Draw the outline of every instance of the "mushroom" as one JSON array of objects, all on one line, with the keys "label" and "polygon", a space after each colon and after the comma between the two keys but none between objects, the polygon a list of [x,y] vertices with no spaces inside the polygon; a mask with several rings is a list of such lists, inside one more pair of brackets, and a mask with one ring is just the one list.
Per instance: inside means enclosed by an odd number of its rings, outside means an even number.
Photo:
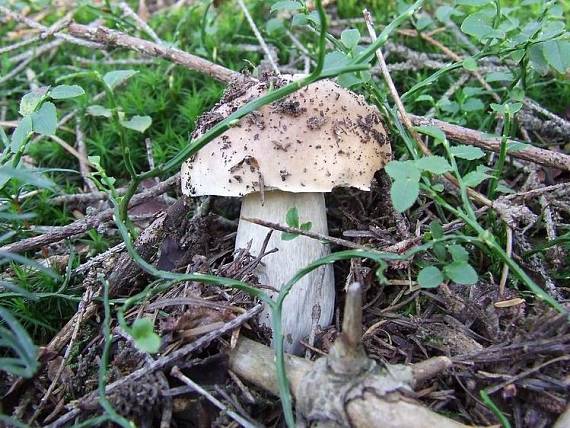
[{"label": "mushroom", "polygon": [[[256,218],[275,223],[283,223],[289,210],[296,206],[301,222],[312,222],[312,231],[328,235],[324,193],[340,186],[369,190],[374,173],[385,165],[391,157],[391,148],[377,109],[367,104],[364,99],[329,80],[322,80],[302,88],[296,92],[243,118],[234,126],[211,142],[183,164],[181,174],[182,192],[190,196],[211,195],[243,197],[235,247],[244,249],[251,242],[250,252],[257,253],[261,248],[267,233],[266,228],[241,219]],[[303,348],[300,342],[318,327],[327,327],[333,318],[335,290],[332,266],[328,265],[319,268],[307,275],[295,285],[284,302],[282,317],[285,351],[298,354]],[[257,272],[261,283],[278,289],[298,271],[317,259],[331,253],[328,244],[302,236],[289,240],[282,240],[280,234],[273,234],[267,248],[278,248],[277,252],[265,256]],[[249,101],[266,93],[268,89],[292,81],[293,76],[280,76],[271,82],[263,81],[229,89],[221,102],[205,116],[194,135],[200,136],[210,127],[212,122],[221,120]],[[259,318],[262,326],[271,327],[271,313],[267,307]]]}]

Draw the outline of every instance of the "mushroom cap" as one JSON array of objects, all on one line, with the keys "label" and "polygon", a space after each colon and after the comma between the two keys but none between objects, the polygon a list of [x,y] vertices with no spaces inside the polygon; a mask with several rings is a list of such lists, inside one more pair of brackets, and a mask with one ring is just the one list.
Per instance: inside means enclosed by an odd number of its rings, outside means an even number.
[{"label": "mushroom cap", "polygon": [[[369,190],[374,173],[383,167],[391,158],[391,147],[377,109],[367,104],[363,97],[341,87],[330,80],[322,80],[311,84],[276,102],[265,106],[241,119],[237,124],[205,146],[182,165],[181,174],[182,190],[184,194],[194,196],[206,195],[239,196],[258,191],[276,189],[289,192],[328,192],[340,186]],[[266,93],[270,85],[266,82],[258,82],[231,89],[232,96],[225,95],[224,99],[202,118],[193,136],[198,137],[206,132],[211,126],[226,117],[246,103]],[[289,83],[293,76],[280,76],[280,84]]]}]

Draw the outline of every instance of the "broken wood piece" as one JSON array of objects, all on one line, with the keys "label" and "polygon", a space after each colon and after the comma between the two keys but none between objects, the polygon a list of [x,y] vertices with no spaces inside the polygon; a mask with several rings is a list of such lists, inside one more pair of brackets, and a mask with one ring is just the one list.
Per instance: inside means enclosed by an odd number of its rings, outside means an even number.
[{"label": "broken wood piece", "polygon": [[[373,393],[365,392],[360,396],[350,397],[346,405],[346,410],[350,426],[358,428],[371,427],[391,427],[430,428],[435,427],[448,428],[458,428],[467,426],[432,411],[426,407],[404,396],[397,391],[393,391],[383,396],[379,396]],[[268,347],[241,336],[236,347],[229,352],[229,368],[241,378],[273,394],[278,395],[278,386],[274,360],[274,351]],[[313,362],[287,354],[285,358],[287,374],[293,395],[297,398],[297,392],[302,385],[306,375],[315,367]],[[445,368],[449,366],[447,357],[437,357],[432,365],[431,359],[417,365],[409,367],[412,379],[417,383],[427,379],[426,376],[432,376],[436,374],[435,370],[426,370],[426,367],[439,368]]]}]

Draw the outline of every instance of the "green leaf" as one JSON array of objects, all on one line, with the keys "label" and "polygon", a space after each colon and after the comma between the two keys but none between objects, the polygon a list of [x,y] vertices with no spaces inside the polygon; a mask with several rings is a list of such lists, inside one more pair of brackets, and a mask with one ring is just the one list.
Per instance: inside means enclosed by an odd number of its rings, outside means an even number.
[{"label": "green leaf", "polygon": [[452,170],[451,166],[446,159],[441,156],[434,155],[432,156],[426,156],[419,159],[415,161],[415,165],[418,169],[436,174],[442,174]]},{"label": "green leaf", "polygon": [[345,47],[350,50],[357,46],[360,39],[361,38],[360,33],[357,29],[345,29],[341,34],[341,40]]},{"label": "green leaf", "polygon": [[151,126],[152,122],[152,118],[149,116],[142,116],[136,115],[127,120],[121,120],[120,122],[123,127],[142,133],[143,133]]},{"label": "green leaf", "polygon": [[444,235],[444,231],[440,221],[438,220],[433,220],[430,225],[430,231],[434,239],[441,239]]},{"label": "green leaf", "polygon": [[117,70],[106,73],[103,77],[103,80],[109,88],[113,89],[124,82],[137,73],[138,72],[134,70],[129,69],[127,70]]},{"label": "green leaf", "polygon": [[102,117],[111,118],[112,116],[112,111],[100,105],[90,105],[86,110],[87,114],[97,117]]},{"label": "green leaf", "polygon": [[309,21],[307,15],[301,13],[297,13],[299,14],[294,15],[291,21],[291,26],[296,27],[301,27],[307,25]]},{"label": "green leaf", "polygon": [[[541,39],[547,39],[553,37],[558,36],[565,33],[565,22],[558,20],[549,20],[542,26]],[[556,40],[559,41],[564,41],[562,40]]]},{"label": "green leaf", "polygon": [[25,116],[19,123],[17,127],[14,131],[11,137],[11,142],[10,144],[12,152],[17,153],[26,142],[28,138],[32,132],[32,120],[31,116]]},{"label": "green leaf", "polygon": [[402,212],[411,207],[416,200],[419,194],[419,182],[421,174],[420,170],[415,166],[414,161],[391,161],[386,165],[385,170],[390,177],[394,180],[390,191],[392,203],[394,207],[398,212]]},{"label": "green leaf", "polygon": [[463,179],[464,184],[469,187],[475,187],[482,183],[482,182],[487,179],[492,177],[486,173],[489,171],[489,168],[483,165],[479,165],[476,170],[469,173],[464,176]]},{"label": "green leaf", "polygon": [[483,150],[477,147],[464,145],[457,145],[459,146],[454,146],[450,148],[450,153],[454,156],[462,159],[471,160],[479,159],[485,156],[485,154]]},{"label": "green leaf", "polygon": [[336,77],[336,83],[341,86],[348,89],[352,88],[354,86],[363,82],[363,80],[359,78],[356,74],[357,73],[344,73]]},{"label": "green leaf", "polygon": [[517,113],[522,109],[523,105],[523,103],[519,102],[513,102],[511,103],[507,103],[506,106],[506,110],[509,114],[513,115]]},{"label": "green leaf", "polygon": [[267,33],[271,35],[272,34],[283,29],[284,27],[283,22],[281,19],[277,18],[271,18],[266,22],[265,27]]},{"label": "green leaf", "polygon": [[462,90],[463,93],[467,98],[482,94],[484,92],[482,88],[478,87],[465,86]]},{"label": "green leaf", "polygon": [[509,103],[508,102],[501,105],[502,104],[491,103],[490,106],[492,110],[502,114],[513,115],[517,113],[522,108],[523,104],[519,102]]},{"label": "green leaf", "polygon": [[422,94],[415,99],[416,102],[420,102],[425,101],[429,102],[433,104],[434,100],[434,98],[430,95],[426,94]]},{"label": "green leaf", "polygon": [[507,151],[507,153],[511,153],[525,150],[533,147],[532,145],[525,143],[517,141],[512,140],[508,140]]},{"label": "green leaf", "polygon": [[443,244],[439,242],[435,244],[434,245],[432,249],[434,254],[440,262],[444,263],[447,259],[447,250],[444,244]]},{"label": "green leaf", "polygon": [[528,47],[528,56],[533,69],[539,74],[544,75],[549,72],[549,66],[545,57],[542,44],[536,44]]},{"label": "green leaf", "polygon": [[448,246],[448,250],[452,257],[454,261],[468,261],[468,253],[463,247],[463,246],[457,244],[453,244]]},{"label": "green leaf", "polygon": [[471,285],[476,283],[478,279],[477,273],[473,267],[468,263],[464,261],[455,261],[450,264],[444,267],[444,271],[445,275],[453,281],[458,284]]},{"label": "green leaf", "polygon": [[475,59],[471,57],[466,57],[463,61],[462,65],[464,69],[468,70],[469,71],[476,71],[478,67],[477,63]]},{"label": "green leaf", "polygon": [[437,102],[437,106],[444,112],[448,113],[453,114],[457,113],[459,110],[459,105],[458,103],[454,101],[450,101],[450,100],[446,98],[442,98]]},{"label": "green leaf", "polygon": [[439,141],[444,141],[446,140],[446,136],[444,132],[439,128],[434,126],[416,126],[415,129],[419,132],[423,134],[428,135]]},{"label": "green leaf", "polygon": [[270,12],[280,11],[287,10],[298,10],[303,8],[302,4],[296,1],[278,1],[272,5]]},{"label": "green leaf", "polygon": [[525,96],[525,90],[519,87],[516,87],[511,90],[509,95],[512,100],[521,102],[523,101]]},{"label": "green leaf", "polygon": [[479,111],[484,109],[485,107],[484,103],[478,98],[468,98],[462,105],[462,110],[466,112]]},{"label": "green leaf", "polygon": [[324,70],[334,69],[343,67],[349,64],[351,60],[347,55],[339,51],[334,51],[326,54],[323,66]]},{"label": "green leaf", "polygon": [[41,175],[41,170],[23,167],[13,168],[6,165],[0,166],[0,181],[6,182],[10,179],[15,179],[24,184],[35,186],[35,187],[51,189],[55,188],[55,184],[50,180]]},{"label": "green leaf", "polygon": [[435,288],[439,286],[444,280],[442,272],[437,267],[433,266],[427,266],[422,269],[418,274],[417,281],[422,288]]},{"label": "green leaf", "polygon": [[444,5],[437,8],[436,11],[435,15],[438,20],[443,23],[446,23],[450,21],[452,15],[457,13],[457,11],[452,7],[448,5]]},{"label": "green leaf", "polygon": [[153,324],[151,320],[147,318],[140,318],[134,322],[131,328],[131,334],[134,340],[136,348],[143,352],[154,353],[158,352],[160,345],[160,337],[153,331]]},{"label": "green leaf", "polygon": [[392,184],[390,193],[392,204],[395,210],[399,212],[402,212],[411,207],[416,201],[419,194],[419,181],[414,181],[410,180],[406,181],[402,180],[397,180]]},{"label": "green leaf", "polygon": [[492,26],[492,18],[486,13],[480,11],[467,16],[461,25],[461,29],[464,33],[472,36],[479,40],[481,40],[492,34],[494,30]]},{"label": "green leaf", "polygon": [[433,24],[433,20],[428,16],[421,16],[416,22],[416,28],[419,32],[420,31],[427,29],[429,26]]},{"label": "green leaf", "polygon": [[56,100],[74,98],[85,94],[83,88],[77,85],[59,85],[50,90],[49,95],[51,98]]},{"label": "green leaf", "polygon": [[317,10],[312,10],[307,16],[306,14],[307,20],[311,22],[317,26],[320,26],[320,18],[319,14]]},{"label": "green leaf", "polygon": [[[307,222],[300,225],[298,224],[300,223],[298,210],[296,207],[292,207],[287,211],[285,220],[289,227],[299,228],[306,231],[310,230],[312,227],[312,222]],[[284,232],[281,235],[281,239],[285,241],[289,241],[295,239],[300,235],[296,233]]]},{"label": "green leaf", "polygon": [[512,73],[508,72],[496,71],[498,72],[492,72],[487,74],[485,78],[485,80],[489,83],[495,82],[499,82],[512,81],[514,77]]},{"label": "green leaf", "polygon": [[40,87],[24,95],[21,100],[20,103],[19,113],[23,116],[26,116],[34,112],[38,105],[42,102],[45,97],[49,87]]},{"label": "green leaf", "polygon": [[31,114],[32,120],[32,127],[34,131],[42,135],[54,135],[57,129],[58,122],[56,108],[54,104],[50,102],[46,102],[42,104],[39,110]]},{"label": "green leaf", "polygon": [[98,170],[102,170],[101,161],[101,157],[97,155],[92,155],[94,156],[88,156],[88,161]]},{"label": "green leaf", "polygon": [[[516,35],[520,35],[520,22],[516,17],[506,16],[506,11],[503,11],[504,18],[498,25],[497,29],[504,34],[511,32],[516,29],[517,30]],[[502,38],[503,36],[499,37]]]},{"label": "green leaf", "polygon": [[491,103],[490,106],[490,108],[494,111],[498,113],[504,114],[505,112],[505,110],[504,105],[495,103]]},{"label": "green leaf", "polygon": [[456,4],[458,5],[471,6],[482,6],[487,4],[491,2],[493,0],[456,0]]},{"label": "green leaf", "polygon": [[415,181],[419,182],[421,173],[415,165],[414,161],[407,160],[409,161],[391,161],[386,165],[385,170],[388,175],[394,180],[411,181]]},{"label": "green leaf", "polygon": [[295,233],[286,232],[282,232],[281,237],[282,240],[287,241],[293,240],[299,236],[299,234]]},{"label": "green leaf", "polygon": [[551,2],[553,3],[548,2],[550,3],[550,7],[547,9],[549,13],[549,16],[552,18],[556,17],[563,18],[564,11],[563,10],[561,4],[558,4],[558,2]]},{"label": "green leaf", "polygon": [[497,185],[496,190],[497,192],[505,194],[512,194],[516,193],[513,189],[508,186],[503,182],[501,182]]},{"label": "green leaf", "polygon": [[290,227],[299,228],[299,223],[300,223],[298,211],[297,207],[292,207],[287,211],[286,216],[286,224]]},{"label": "green leaf", "polygon": [[543,43],[543,53],[547,63],[559,73],[565,73],[570,67],[570,41],[564,40],[550,40]]}]

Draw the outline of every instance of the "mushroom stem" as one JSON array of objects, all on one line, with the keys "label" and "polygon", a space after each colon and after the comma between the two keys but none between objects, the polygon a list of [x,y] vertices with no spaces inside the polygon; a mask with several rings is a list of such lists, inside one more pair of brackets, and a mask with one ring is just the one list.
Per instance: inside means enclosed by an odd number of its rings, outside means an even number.
[{"label": "mushroom stem", "polygon": [[[319,268],[303,277],[292,289],[284,302],[282,310],[282,325],[285,349],[288,353],[299,354],[304,351],[300,341],[311,334],[312,330],[318,326],[325,327],[332,321],[335,291],[332,266],[328,265]],[[297,207],[301,223],[311,222],[313,231],[328,235],[325,201],[322,193],[292,193],[274,190],[265,192],[263,204],[259,193],[249,194],[243,198],[240,217],[259,218],[270,222],[283,223],[290,208]],[[300,270],[315,260],[331,253],[328,244],[303,236],[299,236],[291,240],[282,240],[282,234],[274,233],[266,249],[278,248],[277,252],[264,257],[257,273],[260,283],[279,289]],[[250,251],[253,255],[260,251],[267,233],[267,229],[259,225],[239,220],[235,249],[246,248],[252,240]],[[265,308],[260,317],[260,324],[271,329],[271,314],[269,308]]]}]

